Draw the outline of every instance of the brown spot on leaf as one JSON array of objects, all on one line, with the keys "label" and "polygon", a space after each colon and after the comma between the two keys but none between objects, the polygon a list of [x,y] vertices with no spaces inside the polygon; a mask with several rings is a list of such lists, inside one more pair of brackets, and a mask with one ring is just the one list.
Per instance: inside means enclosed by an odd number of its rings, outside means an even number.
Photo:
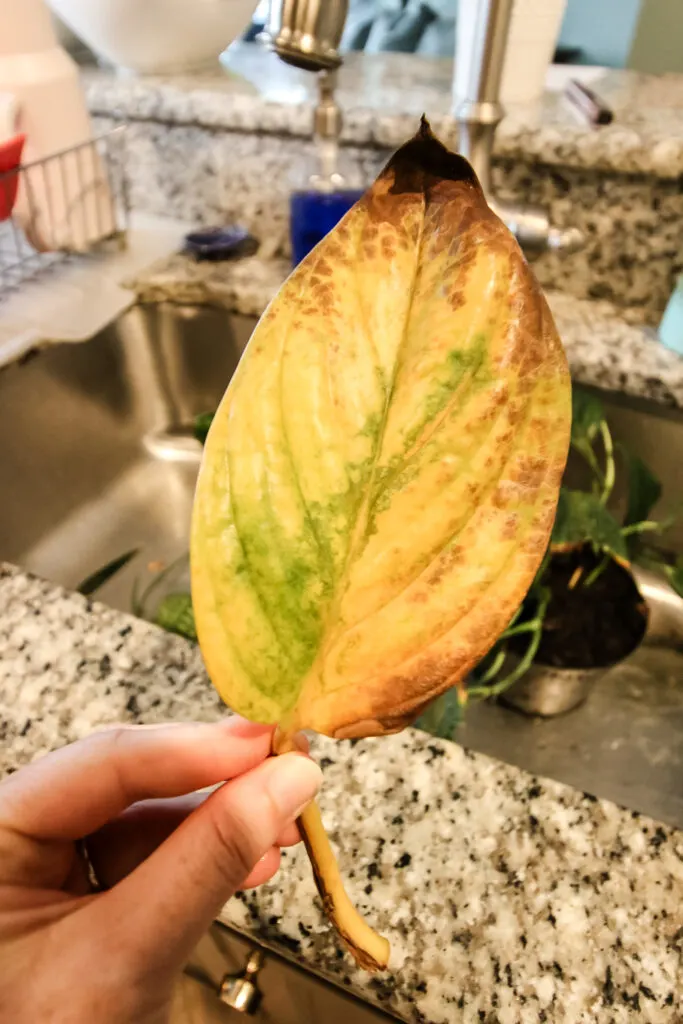
[{"label": "brown spot on leaf", "polygon": [[462,546],[458,544],[454,544],[441,554],[438,558],[431,572],[426,581],[429,586],[435,586],[439,584],[445,575],[451,571],[457,564],[463,560],[464,550]]},{"label": "brown spot on leaf", "polygon": [[501,533],[501,537],[505,540],[510,540],[514,538],[518,530],[519,518],[516,513],[510,513],[506,518]]}]

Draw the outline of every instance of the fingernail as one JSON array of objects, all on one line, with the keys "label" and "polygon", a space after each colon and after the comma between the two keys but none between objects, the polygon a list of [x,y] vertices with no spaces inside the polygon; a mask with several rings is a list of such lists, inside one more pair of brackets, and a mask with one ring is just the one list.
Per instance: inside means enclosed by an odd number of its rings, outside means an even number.
[{"label": "fingernail", "polygon": [[297,754],[285,754],[274,759],[272,765],[267,785],[270,796],[282,814],[288,821],[296,818],[315,797],[322,783],[322,772],[314,762]]},{"label": "fingernail", "polygon": [[304,732],[297,732],[292,738],[293,745],[301,752],[308,755],[310,750],[308,739]]},{"label": "fingernail", "polygon": [[258,723],[252,722],[237,715],[232,715],[222,721],[221,726],[229,731],[230,735],[234,737],[251,739],[272,732],[274,727]]}]

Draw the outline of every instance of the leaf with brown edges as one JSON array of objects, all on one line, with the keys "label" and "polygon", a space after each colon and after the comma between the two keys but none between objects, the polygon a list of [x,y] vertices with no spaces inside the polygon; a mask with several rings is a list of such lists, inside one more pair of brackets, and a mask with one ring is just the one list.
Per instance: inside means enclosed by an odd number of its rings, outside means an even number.
[{"label": "leaf with brown edges", "polygon": [[570,386],[566,360],[544,297],[514,238],[492,212],[468,163],[438,143],[423,120],[419,133],[396,153],[368,192],[286,281],[256,329],[208,434],[194,509],[192,544],[193,599],[199,638],[210,677],[228,704],[251,720],[279,723],[283,746],[297,729],[308,728],[339,738],[394,732],[414,720],[429,701],[464,678],[502,633],[533,579],[548,542],[570,436]]}]

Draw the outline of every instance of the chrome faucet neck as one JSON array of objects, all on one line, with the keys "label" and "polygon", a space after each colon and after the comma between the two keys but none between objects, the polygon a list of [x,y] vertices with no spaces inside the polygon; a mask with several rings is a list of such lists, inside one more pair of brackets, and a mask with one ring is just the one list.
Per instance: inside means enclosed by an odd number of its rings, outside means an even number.
[{"label": "chrome faucet neck", "polygon": [[499,97],[509,37],[514,0],[479,0],[476,15],[472,60],[467,80],[466,95],[456,103],[454,114],[458,127],[458,148],[474,168],[490,205],[516,237],[521,246],[528,250],[556,249],[566,251],[574,251],[583,245],[582,234],[575,228],[559,229],[550,224],[548,212],[542,207],[528,204],[512,203],[497,199],[492,180],[492,156],[495,133],[505,111]]}]

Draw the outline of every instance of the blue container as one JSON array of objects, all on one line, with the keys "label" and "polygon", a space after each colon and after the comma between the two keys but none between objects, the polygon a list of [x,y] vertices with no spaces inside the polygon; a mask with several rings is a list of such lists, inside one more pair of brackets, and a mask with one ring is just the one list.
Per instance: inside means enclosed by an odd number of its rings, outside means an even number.
[{"label": "blue container", "polygon": [[338,222],[363,194],[362,190],[350,189],[327,193],[311,190],[293,192],[290,201],[290,230],[293,265],[297,265]]}]

